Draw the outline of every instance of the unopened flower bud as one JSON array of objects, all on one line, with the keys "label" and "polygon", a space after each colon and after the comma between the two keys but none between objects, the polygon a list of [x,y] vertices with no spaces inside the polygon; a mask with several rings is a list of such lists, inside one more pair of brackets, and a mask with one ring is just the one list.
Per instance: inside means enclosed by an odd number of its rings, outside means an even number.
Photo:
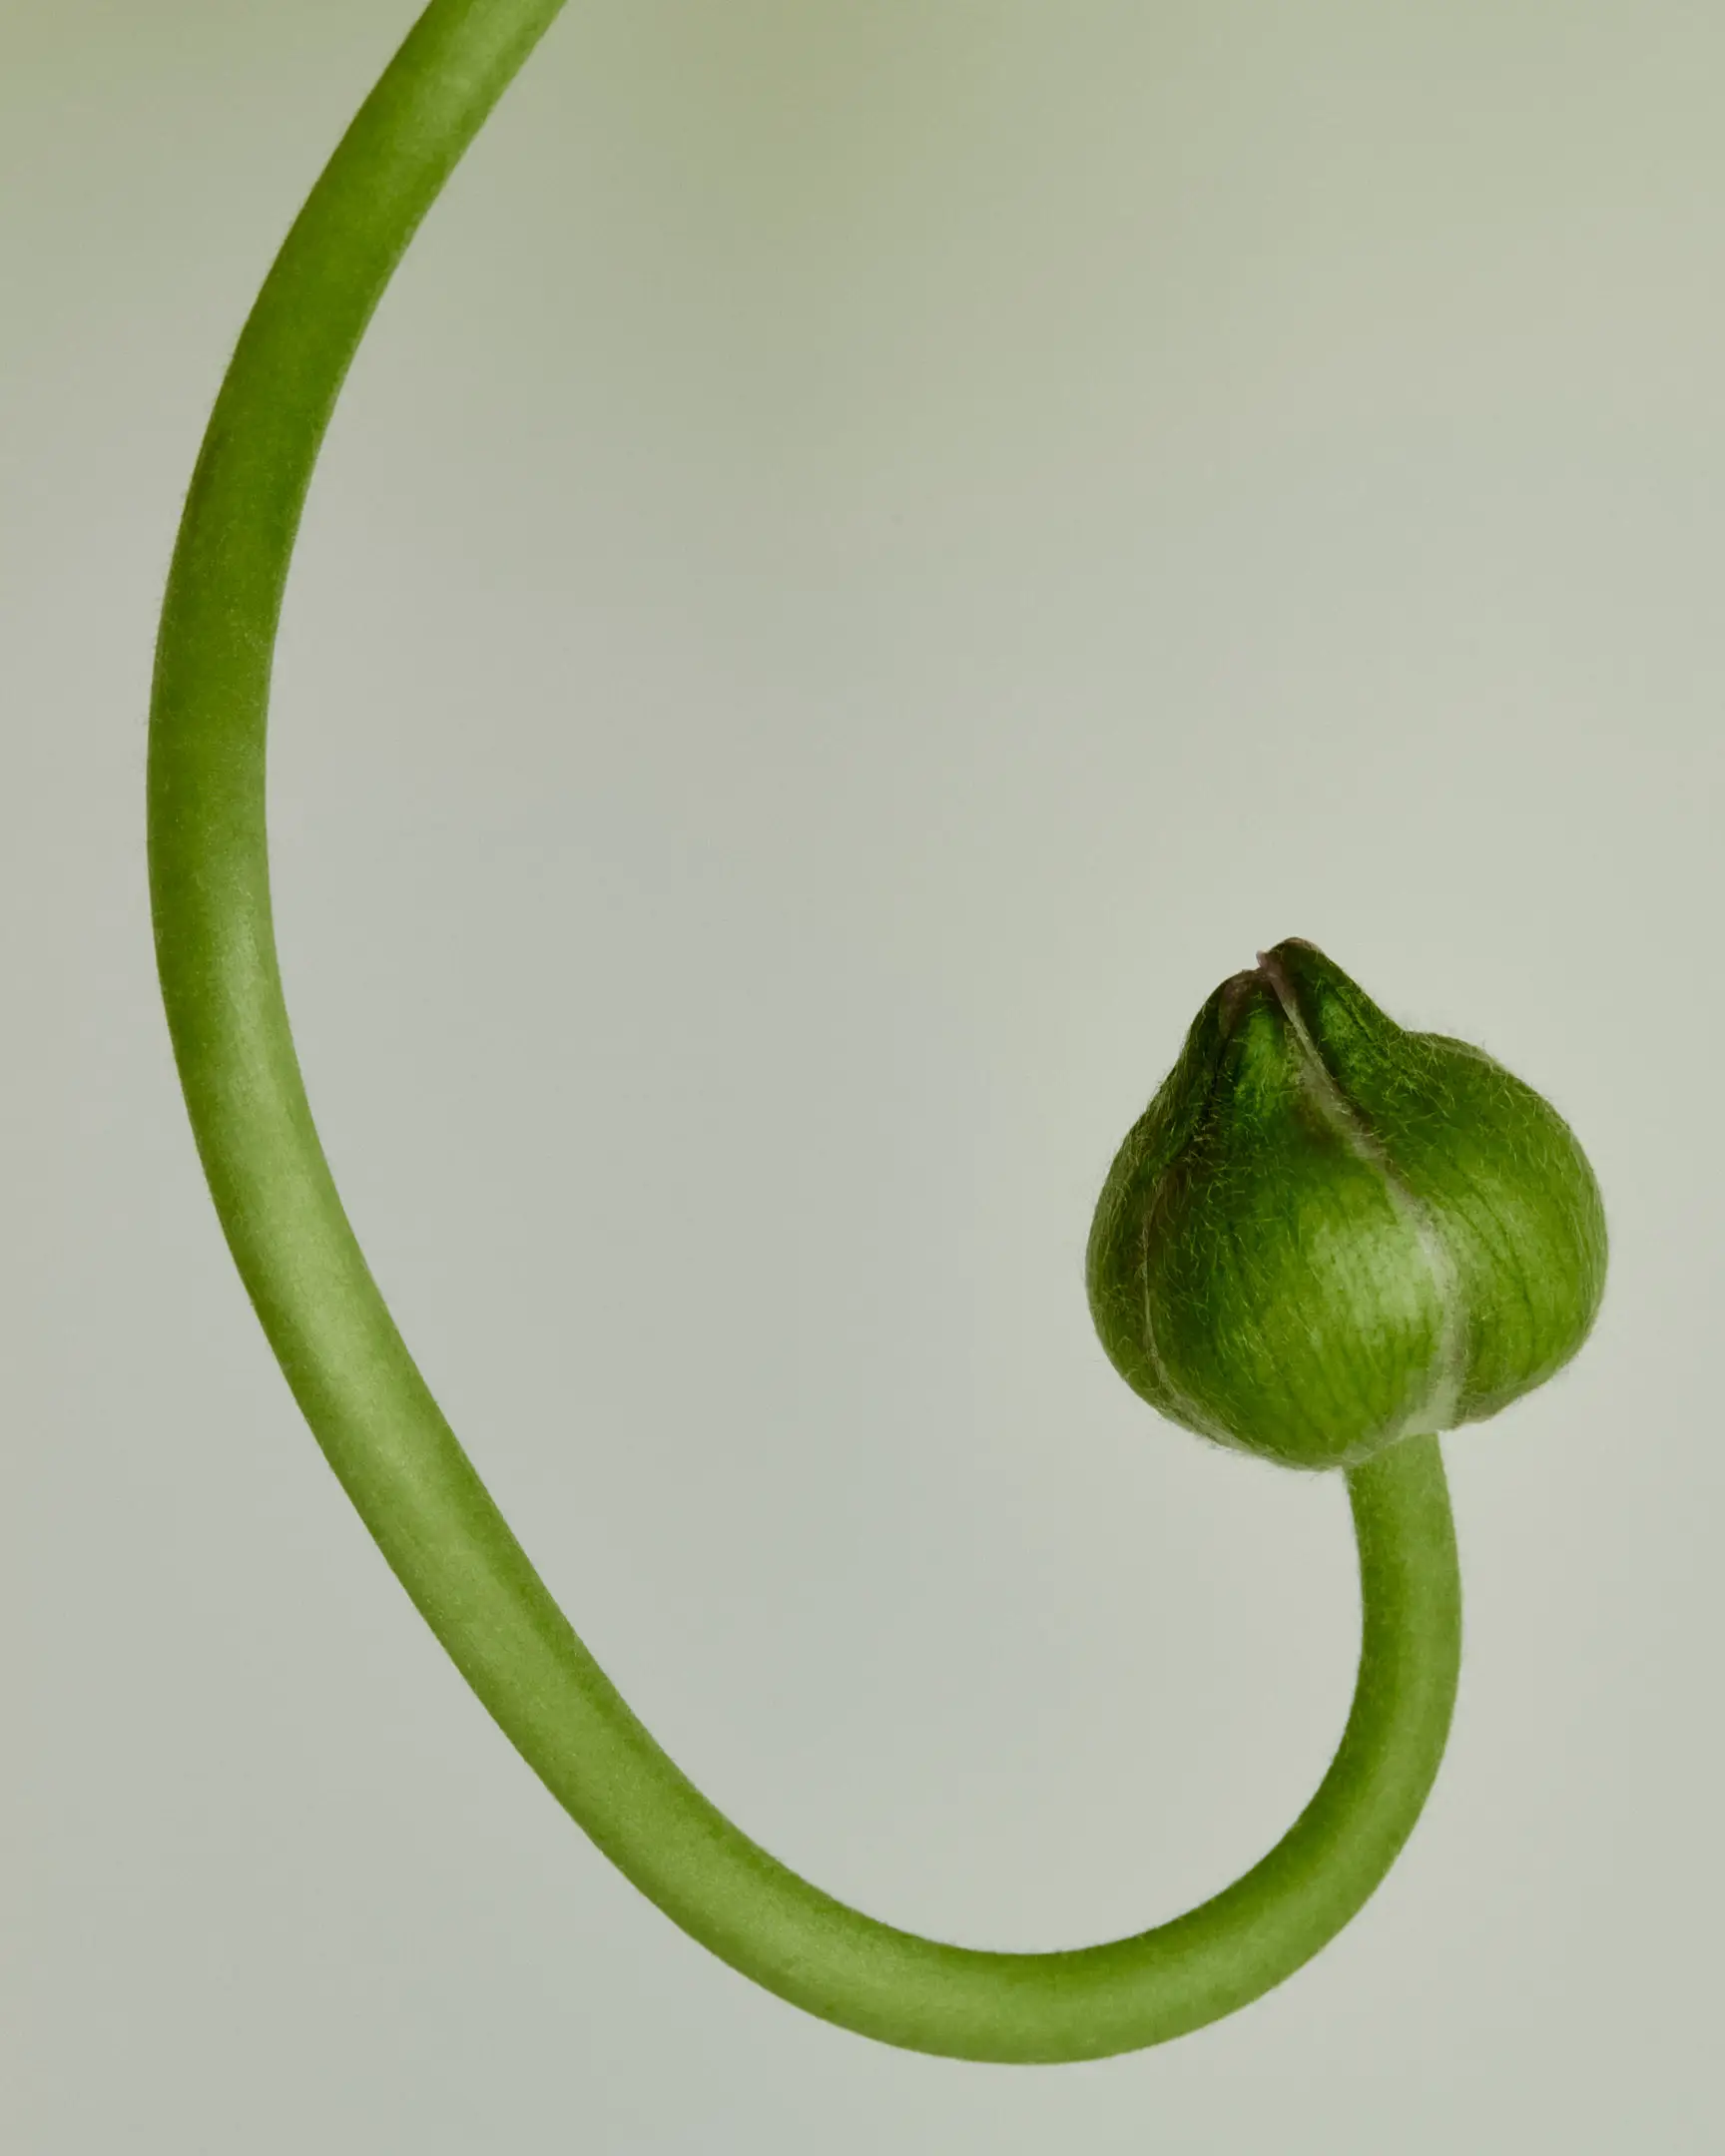
[{"label": "unopened flower bud", "polygon": [[1218,988],[1194,1022],[1177,1065],[1118,1153],[1097,1207],[1086,1264],[1092,1316],[1109,1357],[1131,1386],[1165,1415],[1217,1440],[1300,1467],[1354,1466],[1399,1438],[1484,1418],[1553,1374],[1583,1344],[1599,1307],[1606,1267],[1606,1230],[1597,1184],[1573,1133],[1543,1099],[1475,1047],[1399,1027],[1315,946],[1294,938]]}]

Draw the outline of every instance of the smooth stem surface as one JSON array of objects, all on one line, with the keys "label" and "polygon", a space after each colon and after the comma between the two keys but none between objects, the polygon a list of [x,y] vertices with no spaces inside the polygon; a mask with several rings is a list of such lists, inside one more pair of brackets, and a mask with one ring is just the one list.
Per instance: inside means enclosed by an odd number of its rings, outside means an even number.
[{"label": "smooth stem surface", "polygon": [[1361,1559],[1364,1624],[1359,1686],[1340,1749],[1315,1798],[1277,1849],[1217,1897],[1163,1927],[1086,1949],[1039,1954],[984,1953],[913,1936],[847,1907],[790,1872],[717,1813],[656,1745],[573,1633],[462,1452],[402,1343],[345,1219],[306,1102],[282,995],[272,926],[266,838],[266,719],[273,645],[294,535],[317,449],[347,365],[394,265],[460,154],[554,15],[561,0],[434,0],[353,123],[284,247],[236,349],[192,483],[163,613],[152,718],[149,793],[152,897],[162,986],[189,1110],[215,1203],[265,1332],[329,1462],[410,1596],[502,1729],[589,1836],[667,1914],[738,1969],[809,2010],[887,2042],[975,2059],[1041,2061],[1094,2057],[1175,2037],[1252,2000],[1314,1954],[1363,1904],[1398,1854],[1433,1784],[1446,1735],[1459,1661],[1459,1593],[1447,1496],[1437,1439],[1412,1438],[1349,1477]]}]

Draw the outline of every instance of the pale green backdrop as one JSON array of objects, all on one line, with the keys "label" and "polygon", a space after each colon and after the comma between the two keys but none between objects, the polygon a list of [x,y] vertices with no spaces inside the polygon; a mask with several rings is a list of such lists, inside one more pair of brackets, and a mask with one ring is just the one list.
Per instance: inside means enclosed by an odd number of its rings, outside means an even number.
[{"label": "pale green backdrop", "polygon": [[1681,2156],[1718,2147],[1721,1505],[1720,803],[1725,780],[1725,10],[1664,0],[575,0],[432,216],[362,351],[313,493],[282,643],[274,772],[281,940],[314,1101],[363,1239],[432,1382],[570,1614],[659,1737],[739,1823],[832,1889],[914,1927],[998,1946],[1073,1943],[1167,1915],[1253,1862],[1305,1800],[1346,1711],[1356,1610],[1343,1491],[1212,1453],[1135,1402],[1090,1340],[1079,1260],[1099,1178],[1205,993],[1271,939],[1313,936],[1403,1018],[1479,1039],[1571,1116],[1606,1187],[1615,1269],[1597,1343],[1557,1385],[1450,1446],[1470,1627],[1452,1754],[1426,1821],[1379,1899],[1317,1964],[1249,2012],[1164,2051],[1076,2070],[987,2070],[889,2053],[800,2017],[695,1950],[595,1856],[494,1733],[376,1558],[299,1423],[226,1261],[183,1123],[151,977],[142,856],[143,720],[153,619],[181,492],[227,349],[288,217],[411,13],[391,0],[0,0],[0,874],[6,1898],[0,2141],[23,2156],[485,2154],[1282,2156]]}]

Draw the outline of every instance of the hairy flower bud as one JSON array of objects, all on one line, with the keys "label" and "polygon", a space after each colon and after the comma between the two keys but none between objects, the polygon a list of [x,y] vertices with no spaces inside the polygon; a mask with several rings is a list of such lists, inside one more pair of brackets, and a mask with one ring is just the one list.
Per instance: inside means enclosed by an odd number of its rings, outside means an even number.
[{"label": "hairy flower bud", "polygon": [[1216,990],[1194,1022],[1177,1065],[1120,1150],[1098,1203],[1086,1264],[1091,1309],[1104,1348],[1129,1384],[1162,1413],[1209,1437],[1300,1467],[1354,1466],[1402,1436],[1485,1418],[1551,1375],[1581,1347],[1599,1307],[1606,1266],[1606,1230],[1597,1184],[1572,1132],[1542,1098],[1477,1049],[1442,1036],[1404,1031],[1314,945],[1291,938]]}]

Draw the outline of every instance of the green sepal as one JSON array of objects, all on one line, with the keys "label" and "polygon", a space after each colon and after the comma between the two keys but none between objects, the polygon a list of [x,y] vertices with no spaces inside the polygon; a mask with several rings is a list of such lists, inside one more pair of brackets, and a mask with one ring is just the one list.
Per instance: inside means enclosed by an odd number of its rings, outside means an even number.
[{"label": "green sepal", "polygon": [[1319,950],[1291,939],[1221,986],[1199,1012],[1175,1068],[1121,1148],[1098,1203],[1086,1264],[1092,1312],[1105,1348],[1127,1382],[1161,1412],[1209,1437],[1300,1466],[1354,1465],[1403,1436],[1484,1417],[1553,1373],[1581,1345],[1597,1311],[1605,1272],[1605,1225],[1597,1187],[1573,1134],[1546,1102],[1478,1050],[1401,1028]]}]

